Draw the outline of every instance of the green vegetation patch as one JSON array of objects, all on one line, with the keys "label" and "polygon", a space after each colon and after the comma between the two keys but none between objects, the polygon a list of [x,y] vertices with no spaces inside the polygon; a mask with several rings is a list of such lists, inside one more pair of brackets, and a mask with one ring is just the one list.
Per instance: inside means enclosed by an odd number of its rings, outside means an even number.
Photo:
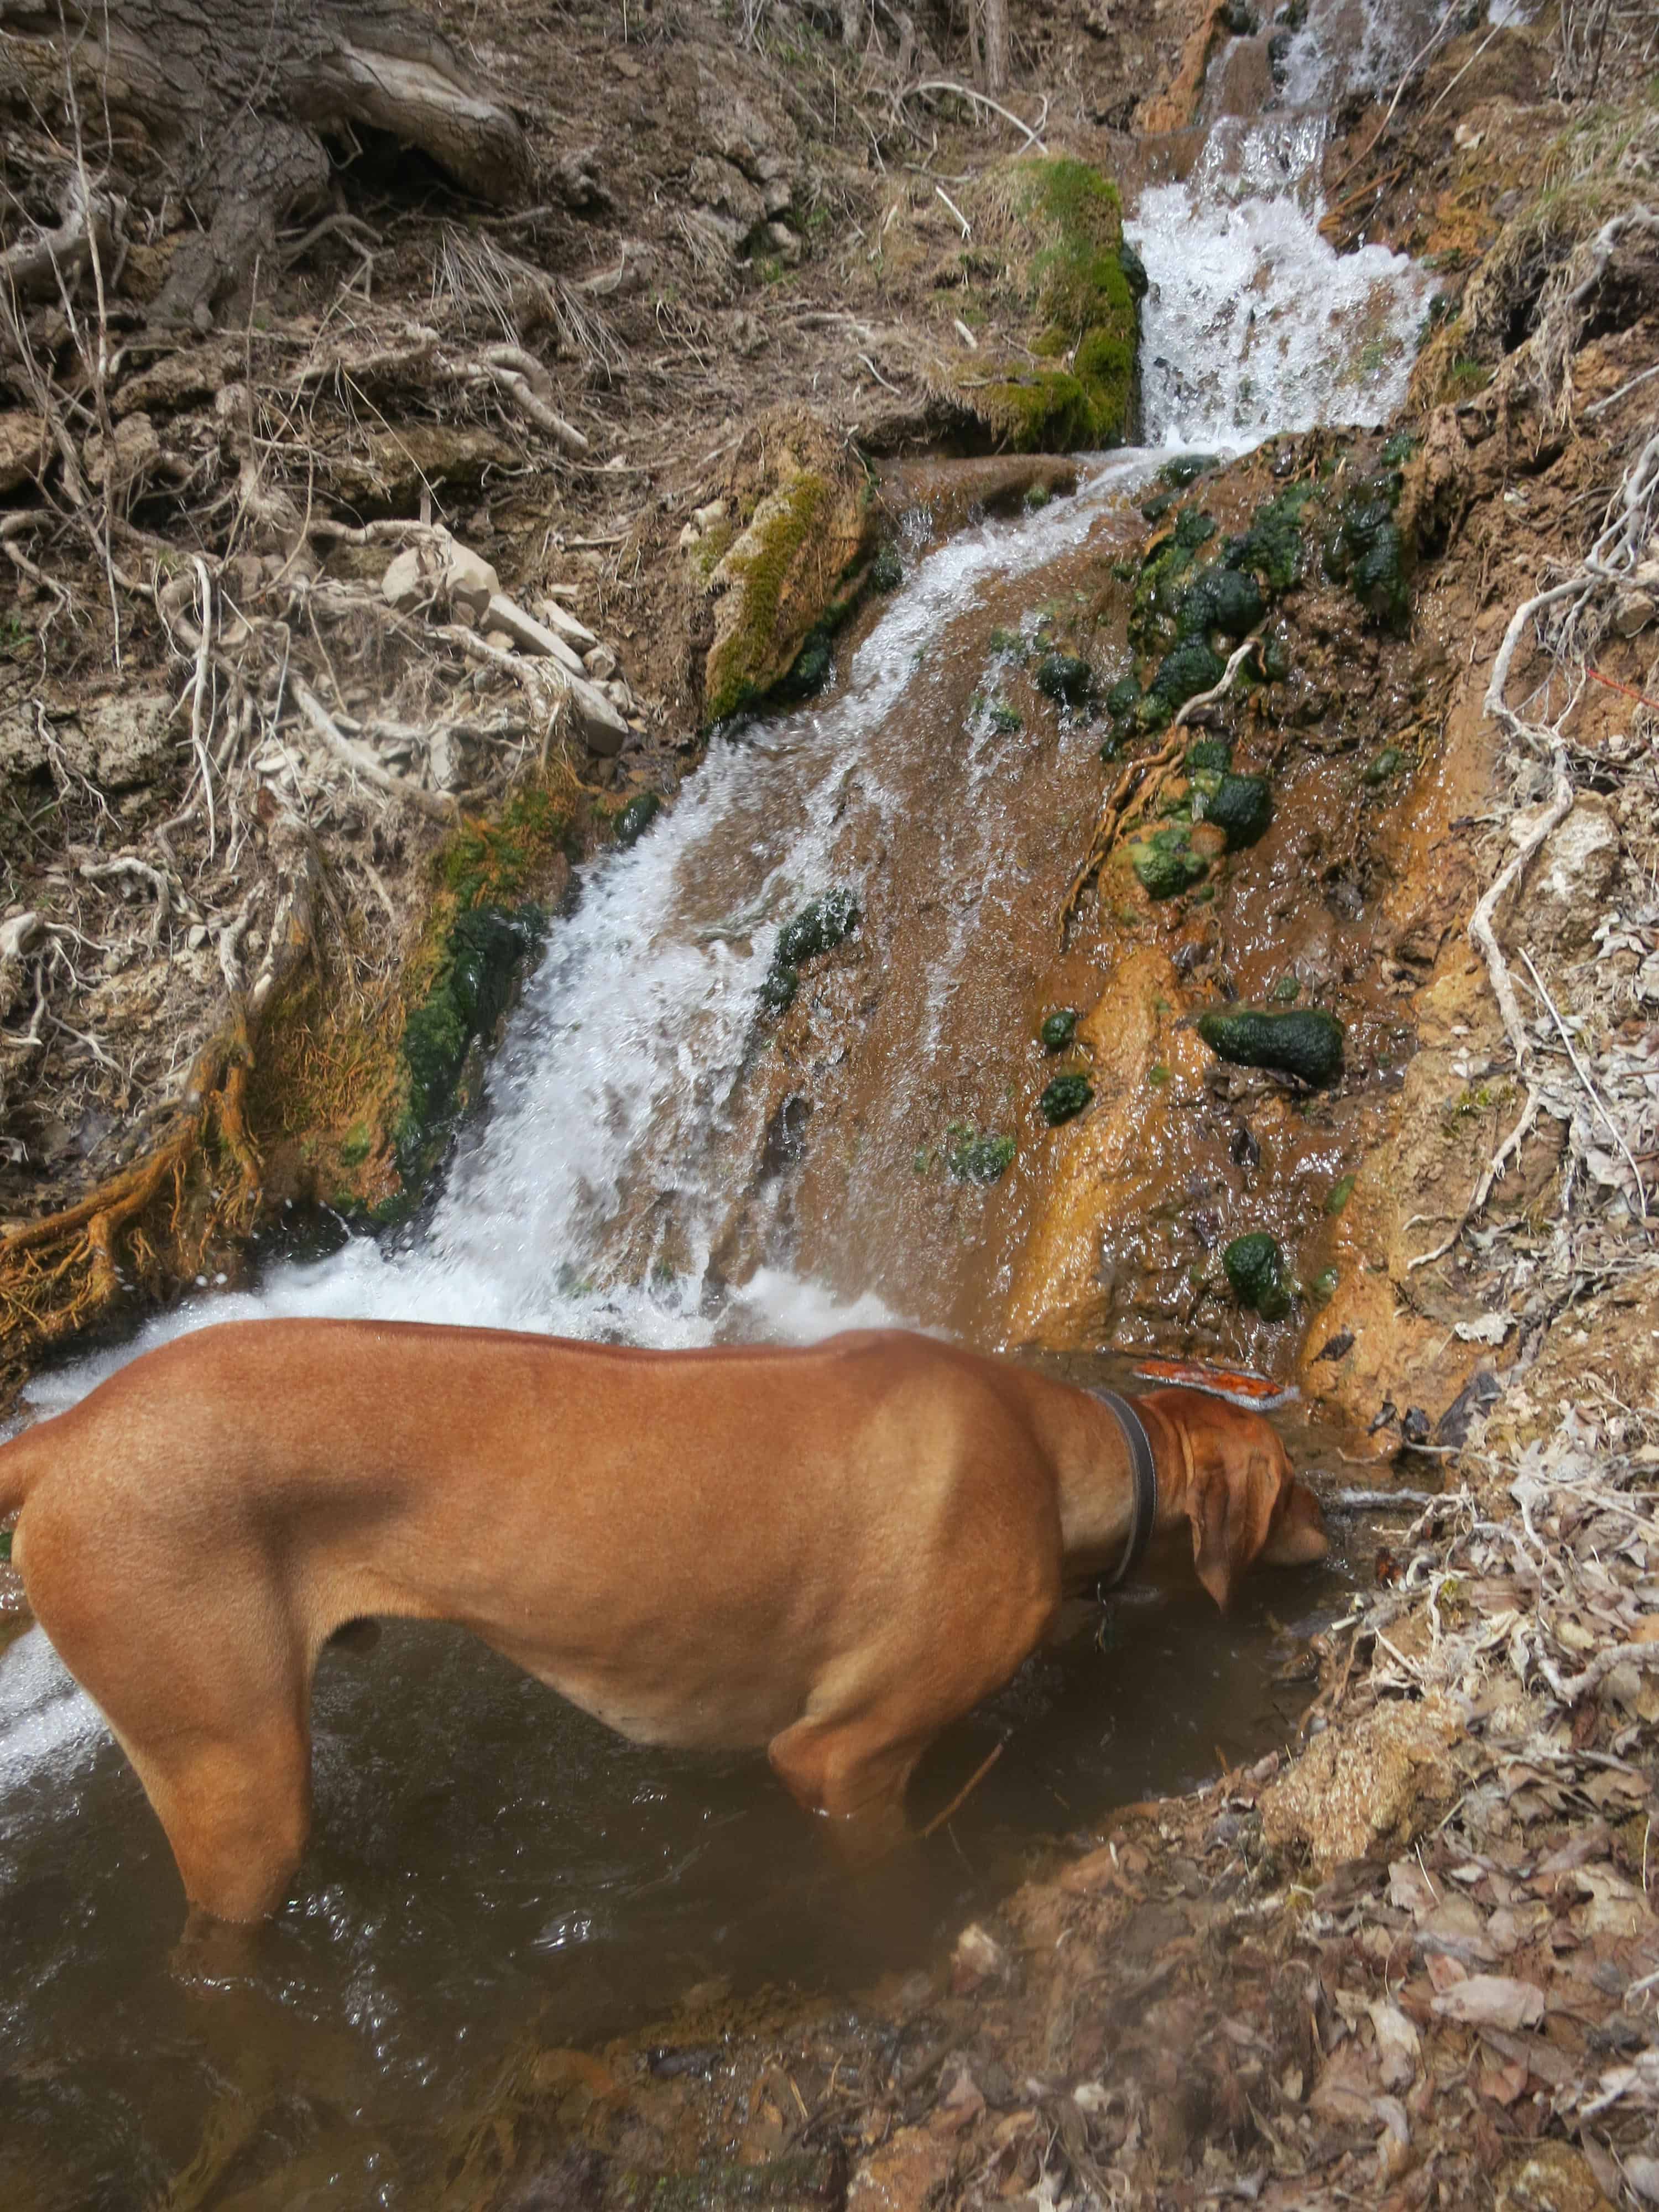
[{"label": "green vegetation patch", "polygon": [[963,400],[1015,451],[1060,451],[1121,446],[1130,431],[1134,404],[1139,298],[1146,289],[1145,271],[1122,240],[1121,198],[1115,185],[1091,166],[1066,155],[1011,163],[1000,173],[1000,185],[1025,257],[1024,298],[1035,327],[1028,349],[1037,362],[980,386],[964,379]]},{"label": "green vegetation patch", "polygon": [[772,1012],[782,1012],[792,1004],[799,990],[800,965],[840,945],[854,932],[862,916],[856,894],[845,887],[838,887],[808,902],[779,932],[772,964],[759,990],[761,1006]]},{"label": "green vegetation patch", "polygon": [[1071,1044],[1079,1018],[1076,1010],[1068,1008],[1056,1011],[1046,1018],[1041,1025],[1040,1036],[1045,1049],[1051,1053],[1064,1050]]},{"label": "green vegetation patch", "polygon": [[490,1036],[507,1008],[519,963],[538,944],[544,924],[539,909],[527,907],[514,912],[491,905],[473,907],[456,915],[441,947],[435,973],[423,999],[409,1009],[402,1042],[403,1103],[392,1134],[398,1169],[405,1193],[416,1193],[445,1146],[459,1105],[463,1071],[474,1042]]},{"label": "green vegetation patch", "polygon": [[1343,501],[1335,528],[1324,544],[1324,565],[1333,580],[1346,583],[1370,619],[1398,635],[1408,628],[1411,611],[1411,575],[1413,547],[1395,518],[1402,482],[1399,471],[1389,471],[1364,480]]},{"label": "green vegetation patch", "polygon": [[1240,1304],[1270,1322],[1282,1319],[1291,1310],[1293,1297],[1286,1275],[1283,1252],[1275,1237],[1260,1231],[1235,1239],[1223,1249],[1223,1268]]},{"label": "green vegetation patch", "polygon": [[643,792],[629,800],[616,817],[615,841],[619,847],[628,848],[637,843],[654,822],[662,807],[661,797],[654,792]]},{"label": "green vegetation patch", "polygon": [[1193,819],[1209,822],[1226,833],[1229,850],[1238,850],[1258,841],[1270,825],[1273,811],[1272,788],[1267,777],[1200,769],[1191,776]]},{"label": "green vegetation patch", "polygon": [[1034,679],[1037,689],[1054,702],[1076,708],[1086,703],[1093,682],[1093,672],[1088,661],[1079,656],[1054,649],[1045,654],[1036,665]]}]

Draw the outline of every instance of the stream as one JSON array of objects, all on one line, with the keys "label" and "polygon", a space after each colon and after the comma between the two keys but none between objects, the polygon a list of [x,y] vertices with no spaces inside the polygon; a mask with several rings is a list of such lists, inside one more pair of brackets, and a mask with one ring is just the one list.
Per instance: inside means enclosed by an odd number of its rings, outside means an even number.
[{"label": "stream", "polygon": [[[1127,225],[1150,273],[1142,359],[1149,447],[1098,459],[1075,497],[934,544],[919,523],[902,588],[849,651],[825,699],[723,738],[638,846],[594,861],[524,994],[438,1195],[412,1229],[268,1268],[252,1291],[206,1295],[118,1347],[40,1376],[33,1410],[58,1412],[136,1352],[185,1328],[240,1316],[315,1314],[485,1324],[670,1347],[743,1337],[802,1341],[845,1326],[899,1320],[995,1346],[1030,1201],[1023,1170],[988,1192],[926,1170],[952,1127],[994,1127],[1015,1086],[984,1041],[1030,1029],[1052,973],[1038,951],[1101,788],[1097,734],[1081,724],[1009,738],[994,722],[992,628],[1021,631],[1137,534],[1144,488],[1171,447],[1244,448],[1271,431],[1385,418],[1402,397],[1428,282],[1376,246],[1339,259],[1319,236],[1318,167],[1338,83],[1387,82],[1421,40],[1418,25],[1316,0],[1282,62],[1279,105],[1255,121],[1230,111],[1226,72],[1198,144],[1146,184]],[[0,1658],[0,2204],[33,2207],[421,2205],[509,2055],[636,2028],[709,1978],[850,1990],[927,1955],[938,1936],[1113,1802],[1178,1789],[1281,1735],[1305,1702],[1295,1641],[1340,1602],[1347,1567],[1261,1581],[1224,1623],[1194,1588],[1135,1587],[1103,1615],[1079,1607],[1061,1642],[936,1747],[916,1784],[919,1814],[945,1805],[1000,1737],[1008,1753],[953,1820],[894,1880],[861,1888],[832,1870],[762,1761],[694,1759],[625,1744],[455,1632],[399,1622],[366,1657],[327,1654],[316,1684],[316,1826],[294,1898],[241,1971],[206,1982],[174,1966],[179,1893],[161,1836],[98,1715],[32,1629]],[[804,1064],[771,1074],[759,996],[781,923],[836,884],[860,898],[864,968],[819,986]],[[1103,1354],[1064,1371],[1121,1381],[1128,1368]],[[1180,1677],[1180,1700],[1125,1694]]]}]

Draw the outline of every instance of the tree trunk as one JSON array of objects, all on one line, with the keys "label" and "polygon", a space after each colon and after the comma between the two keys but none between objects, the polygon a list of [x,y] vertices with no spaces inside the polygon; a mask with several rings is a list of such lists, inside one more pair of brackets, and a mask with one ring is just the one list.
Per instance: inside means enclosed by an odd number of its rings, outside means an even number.
[{"label": "tree trunk", "polygon": [[[278,223],[325,198],[331,169],[322,136],[365,125],[423,150],[462,187],[491,201],[505,198],[529,178],[530,149],[517,122],[417,11],[385,0],[67,0],[64,10],[0,0],[1,70],[37,106],[62,112],[70,82],[79,112],[65,137],[83,137],[97,161],[106,115],[136,119],[208,228],[179,252],[154,314],[163,322],[202,316],[220,298],[240,289],[257,257],[270,249]],[[66,81],[64,42],[67,29],[71,66]]]}]

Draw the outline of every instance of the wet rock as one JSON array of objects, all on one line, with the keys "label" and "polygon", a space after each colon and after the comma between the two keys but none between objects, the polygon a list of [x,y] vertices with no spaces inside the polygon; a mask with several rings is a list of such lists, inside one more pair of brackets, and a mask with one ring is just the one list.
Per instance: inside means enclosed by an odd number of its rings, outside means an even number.
[{"label": "wet rock", "polygon": [[632,848],[653,824],[662,806],[660,796],[653,792],[643,792],[630,800],[617,817],[615,840],[619,848]]},{"label": "wet rock", "polygon": [[1123,720],[1132,714],[1141,696],[1140,686],[1133,676],[1118,679],[1106,693],[1104,703],[1107,713],[1115,720]]},{"label": "wet rock", "polygon": [[714,562],[703,566],[704,548],[719,544],[718,536],[706,536],[691,554],[716,600],[714,641],[708,652],[704,672],[704,719],[715,722],[757,704],[791,672],[814,632],[824,638],[851,608],[847,593],[870,529],[870,509],[842,447],[817,419],[799,410],[785,411],[759,427],[754,435],[767,489],[754,505],[748,525]]},{"label": "wet rock", "polygon": [[1038,1108],[1044,1121],[1051,1127],[1056,1127],[1073,1118],[1085,1110],[1092,1100],[1094,1090],[1085,1076],[1074,1073],[1058,1076],[1046,1086],[1038,1102]]},{"label": "wet rock", "polygon": [[1223,1267],[1239,1304],[1269,1322],[1280,1320],[1289,1312],[1292,1301],[1282,1251],[1277,1239],[1267,1232],[1252,1232],[1232,1241],[1223,1250]]},{"label": "wet rock", "polygon": [[1185,489],[1202,475],[1212,471],[1218,465],[1218,458],[1213,454],[1194,452],[1177,455],[1163,464],[1158,471],[1159,481],[1175,489]]},{"label": "wet rock", "polygon": [[1578,955],[1589,948],[1617,879],[1622,854],[1618,819],[1609,801],[1591,792],[1578,794],[1571,811],[1548,838],[1522,897],[1528,930],[1533,942],[1559,955]]},{"label": "wet rock", "polygon": [[1197,1024],[1200,1036],[1218,1057],[1233,1064],[1262,1067],[1294,1076],[1316,1088],[1328,1087],[1337,1080],[1342,1070],[1344,1026],[1336,1018],[1319,1009],[1300,1009],[1281,1012],[1243,1009],[1205,1013]]},{"label": "wet rock", "polygon": [[947,535],[966,526],[976,512],[1006,514],[1019,511],[1036,492],[1050,498],[1075,491],[1078,481],[1078,465],[1067,458],[1046,452],[964,458],[927,458],[885,461],[879,469],[880,504],[895,520],[921,509],[936,534]]},{"label": "wet rock", "polygon": [[781,931],[777,942],[777,957],[781,962],[797,965],[838,946],[858,927],[861,910],[855,895],[846,888],[837,888],[809,902]]},{"label": "wet rock", "polygon": [[955,2161],[954,2141],[921,2127],[898,2129],[882,2147],[862,2161],[854,2172],[847,2193],[847,2212],[921,2212],[948,2179]]},{"label": "wet rock", "polygon": [[759,1002],[763,1008],[772,1012],[783,1012],[792,1005],[798,993],[799,981],[799,969],[788,963],[775,963],[760,986]]},{"label": "wet rock", "polygon": [[1244,637],[1261,621],[1266,603],[1258,580],[1248,571],[1217,565],[1204,571],[1184,595],[1176,611],[1176,630],[1178,638],[1204,637],[1218,630],[1234,639]]},{"label": "wet rock", "polygon": [[1078,1016],[1075,1010],[1068,1008],[1058,1011],[1048,1016],[1041,1025],[1040,1036],[1045,1049],[1052,1053],[1062,1050],[1070,1045],[1077,1024]]},{"label": "wet rock", "polygon": [[880,548],[872,561],[869,571],[869,580],[872,589],[883,593],[890,593],[901,586],[904,579],[903,562],[896,550],[890,545]]}]

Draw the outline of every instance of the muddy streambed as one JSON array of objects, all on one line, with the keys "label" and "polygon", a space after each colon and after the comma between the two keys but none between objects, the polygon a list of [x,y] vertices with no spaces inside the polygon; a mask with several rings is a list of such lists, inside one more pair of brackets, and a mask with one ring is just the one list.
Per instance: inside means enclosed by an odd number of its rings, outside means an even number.
[{"label": "muddy streambed", "polygon": [[629,1746],[456,1631],[397,1622],[368,1655],[327,1654],[316,1683],[316,1826],[292,1901],[242,1960],[190,1960],[176,1953],[181,1899],[165,1844],[121,1755],[34,1629],[0,1656],[0,2203],[35,2212],[202,2203],[291,2205],[303,2171],[308,2206],[428,2205],[450,2156],[488,2108],[492,2079],[510,2051],[594,2043],[666,2012],[691,1987],[720,1978],[740,1997],[769,1983],[846,1993],[926,1958],[941,1938],[1115,1804],[1187,1787],[1217,1768],[1285,1740],[1311,1694],[1304,1638],[1341,1607],[1356,1563],[1339,1556],[1327,1571],[1260,1578],[1224,1622],[1185,1572],[1162,1574],[1106,1605],[1070,1607],[1061,1640],[934,1748],[912,1799],[922,1821],[943,1809],[998,1741],[1003,1755],[945,1826],[887,1869],[856,1881],[841,1873],[759,1759],[718,1761]]}]

